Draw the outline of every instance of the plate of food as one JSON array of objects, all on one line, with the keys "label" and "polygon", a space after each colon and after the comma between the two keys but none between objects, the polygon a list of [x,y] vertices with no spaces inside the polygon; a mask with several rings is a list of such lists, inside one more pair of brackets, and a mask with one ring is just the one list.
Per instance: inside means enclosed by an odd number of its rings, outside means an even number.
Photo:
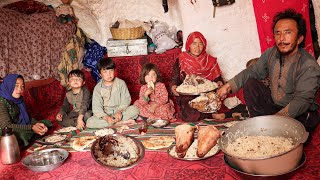
[{"label": "plate of food", "polygon": [[206,113],[213,113],[218,111],[221,107],[222,102],[221,102],[219,97],[218,96],[215,92],[211,92],[207,93],[204,93],[189,102],[189,106],[193,108],[198,110],[199,112]]},{"label": "plate of food", "polygon": [[151,137],[148,139],[142,141],[142,143],[146,149],[151,150],[157,150],[164,149],[169,147],[173,144],[175,140],[174,137],[170,136],[158,136],[154,137]]},{"label": "plate of food", "polygon": [[68,126],[70,127],[64,127],[54,132],[59,133],[69,133],[69,132],[77,130],[77,128],[72,126]]},{"label": "plate of food", "polygon": [[116,131],[114,129],[110,128],[103,128],[105,129],[101,129],[94,131],[94,135],[98,137],[106,136],[107,135],[114,134]]},{"label": "plate of food", "polygon": [[89,146],[93,144],[92,143],[96,140],[96,136],[82,136],[84,137],[79,137],[74,139],[70,144],[73,149],[77,151],[85,151],[86,148],[91,147]]},{"label": "plate of food", "polygon": [[179,157],[176,151],[176,144],[171,145],[168,150],[168,155],[172,157],[180,160],[193,161],[206,159],[211,157],[218,153],[219,151],[220,150],[218,145],[217,144],[212,148],[209,150],[207,154],[203,157],[198,157],[197,154],[198,145],[198,141],[196,138],[188,149],[184,157]]},{"label": "plate of food", "polygon": [[213,82],[199,76],[197,76],[193,74],[189,75],[188,74],[182,84],[178,86],[176,90],[179,94],[184,95],[200,95],[200,93],[202,93],[212,91],[218,87],[217,83]]},{"label": "plate of food", "polygon": [[41,144],[51,145],[57,143],[65,141],[67,137],[67,135],[59,134],[51,134],[53,135],[46,136],[36,141],[37,142]]},{"label": "plate of food", "polygon": [[94,160],[99,164],[107,168],[115,170],[125,170],[133,167],[140,163],[143,158],[145,153],[145,149],[142,143],[138,140],[132,137],[124,135],[115,134],[100,137],[95,141],[91,147],[91,154]]},{"label": "plate of food", "polygon": [[[219,152],[219,148],[217,145],[217,140],[221,137],[220,132],[217,128],[212,125],[204,126],[193,126],[189,124],[185,123],[176,127],[175,130],[176,143],[171,146],[170,147],[167,152],[171,157],[182,160],[192,161],[205,159],[211,157]],[[197,136],[195,139],[195,133],[197,130]]]},{"label": "plate of food", "polygon": [[147,123],[156,128],[162,128],[168,125],[169,123],[169,121],[164,119],[149,119],[148,118]]}]

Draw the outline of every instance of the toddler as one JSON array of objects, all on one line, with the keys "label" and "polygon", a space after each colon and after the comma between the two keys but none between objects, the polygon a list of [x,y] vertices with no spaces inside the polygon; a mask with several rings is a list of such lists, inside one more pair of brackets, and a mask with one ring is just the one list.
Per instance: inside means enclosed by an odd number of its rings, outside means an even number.
[{"label": "toddler", "polygon": [[140,113],[140,117],[143,119],[151,118],[152,119],[156,118],[165,119],[172,121],[174,121],[174,115],[175,111],[173,102],[168,97],[168,92],[165,87],[164,83],[160,82],[161,78],[158,67],[154,64],[148,63],[144,65],[140,74],[140,82],[142,85],[139,95],[139,99],[134,103],[139,109]]},{"label": "toddler", "polygon": [[[68,75],[68,84],[71,89],[67,91],[63,104],[59,112],[56,117],[56,118],[60,125],[65,126],[75,126],[79,129],[84,129],[85,127],[85,121],[92,115],[92,111],[90,110],[89,109],[91,101],[91,94],[89,90],[84,86],[85,82],[85,76],[84,74],[81,70],[77,69],[76,70],[72,70]],[[72,106],[72,110],[70,110],[70,105]]]},{"label": "toddler", "polygon": [[102,128],[106,127],[110,125],[118,124],[135,123],[134,119],[138,117],[139,111],[136,106],[129,106],[131,102],[131,97],[129,91],[125,82],[121,79],[115,77],[115,70],[116,66],[111,58],[102,58],[99,62],[97,66],[102,79],[100,81],[95,87],[93,93],[92,104],[93,116],[88,119],[87,123],[87,127],[92,128]]}]

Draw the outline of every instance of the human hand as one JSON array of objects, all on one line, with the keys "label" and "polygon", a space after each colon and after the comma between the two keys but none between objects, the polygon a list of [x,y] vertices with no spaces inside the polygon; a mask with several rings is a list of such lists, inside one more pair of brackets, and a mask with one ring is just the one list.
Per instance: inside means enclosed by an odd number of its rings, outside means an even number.
[{"label": "human hand", "polygon": [[153,88],[149,87],[146,91],[144,95],[146,96],[144,97],[148,97],[150,94],[154,93],[154,92]]},{"label": "human hand", "polygon": [[116,122],[118,122],[122,120],[122,110],[118,110],[115,114],[114,117]]},{"label": "human hand", "polygon": [[83,129],[85,128],[85,124],[83,120],[83,116],[81,117],[79,116],[77,120],[77,127],[76,125],[77,128],[82,130]]},{"label": "human hand", "polygon": [[217,83],[218,87],[220,87],[224,84],[223,83],[222,81],[218,81]]},{"label": "human hand", "polygon": [[56,116],[56,120],[58,121],[62,121],[62,114],[60,113],[59,112]]},{"label": "human hand", "polygon": [[45,134],[48,130],[48,128],[42,123],[37,123],[32,126],[32,130],[37,134],[41,135],[41,136]]},{"label": "human hand", "polygon": [[151,107],[149,108],[149,112],[154,113],[156,108],[157,108],[157,104],[155,104],[151,105]]},{"label": "human hand", "polygon": [[114,117],[112,116],[106,116],[103,118],[106,122],[107,121],[108,124],[112,125],[116,123],[116,121]]},{"label": "human hand", "polygon": [[171,88],[172,93],[176,96],[179,96],[179,93],[176,91],[177,85],[173,85]]},{"label": "human hand", "polygon": [[231,87],[229,83],[227,83],[225,84],[218,89],[216,93],[217,93],[217,94],[220,98],[221,100],[225,99],[227,94],[231,91]]}]

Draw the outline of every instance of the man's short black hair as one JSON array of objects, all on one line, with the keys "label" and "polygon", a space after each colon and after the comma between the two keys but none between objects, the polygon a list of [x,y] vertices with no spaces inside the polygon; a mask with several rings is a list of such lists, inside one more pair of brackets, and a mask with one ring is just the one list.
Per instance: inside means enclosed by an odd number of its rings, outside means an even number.
[{"label": "man's short black hair", "polygon": [[306,32],[306,22],[302,15],[303,14],[301,14],[297,12],[293,9],[286,9],[285,11],[279,12],[274,16],[273,21],[272,29],[274,33],[274,29],[277,22],[282,19],[292,19],[296,21],[297,25],[298,32],[298,36],[299,38],[302,34],[304,37],[303,41],[299,44],[299,47],[303,48],[305,46]]},{"label": "man's short black hair", "polygon": [[100,59],[100,60],[97,66],[98,68],[99,73],[101,73],[101,70],[107,69],[105,70],[111,69],[115,69],[116,67],[116,66],[112,59],[110,58],[104,58]]},{"label": "man's short black hair", "polygon": [[75,69],[75,70],[70,71],[68,75],[68,79],[69,79],[73,76],[82,78],[83,80],[84,81],[85,81],[85,77],[84,73],[80,70],[79,69]]}]

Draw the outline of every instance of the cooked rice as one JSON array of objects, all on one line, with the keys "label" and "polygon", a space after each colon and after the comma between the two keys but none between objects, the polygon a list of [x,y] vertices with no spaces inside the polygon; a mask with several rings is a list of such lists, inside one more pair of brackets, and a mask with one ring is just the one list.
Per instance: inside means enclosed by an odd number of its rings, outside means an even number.
[{"label": "cooked rice", "polygon": [[[186,154],[184,158],[193,159],[199,159],[199,158],[196,153],[197,153],[198,140],[196,139],[195,139],[191,146],[188,149]],[[209,157],[215,155],[219,150],[218,145],[217,145],[213,147],[203,158]],[[174,157],[179,158],[175,150],[176,148],[176,146],[173,146],[173,147],[169,152],[170,155]]]},{"label": "cooked rice", "polygon": [[233,142],[227,145],[225,150],[229,155],[238,157],[243,158],[262,158],[274,156],[281,154],[290,150],[293,148],[293,143],[292,138],[279,137],[263,136],[244,136],[239,138],[238,138]]},{"label": "cooked rice", "polygon": [[[99,143],[95,143],[95,154],[97,158],[97,160],[108,166],[119,167],[125,167],[135,163],[138,160],[139,156],[139,150],[137,146],[133,140],[131,138],[127,137],[119,136],[112,137],[117,140],[119,146],[114,146],[115,152],[117,151],[119,153],[108,154],[110,155],[106,156],[101,152],[99,147]],[[129,159],[125,159],[121,154],[125,154],[127,153],[131,154]]]}]

